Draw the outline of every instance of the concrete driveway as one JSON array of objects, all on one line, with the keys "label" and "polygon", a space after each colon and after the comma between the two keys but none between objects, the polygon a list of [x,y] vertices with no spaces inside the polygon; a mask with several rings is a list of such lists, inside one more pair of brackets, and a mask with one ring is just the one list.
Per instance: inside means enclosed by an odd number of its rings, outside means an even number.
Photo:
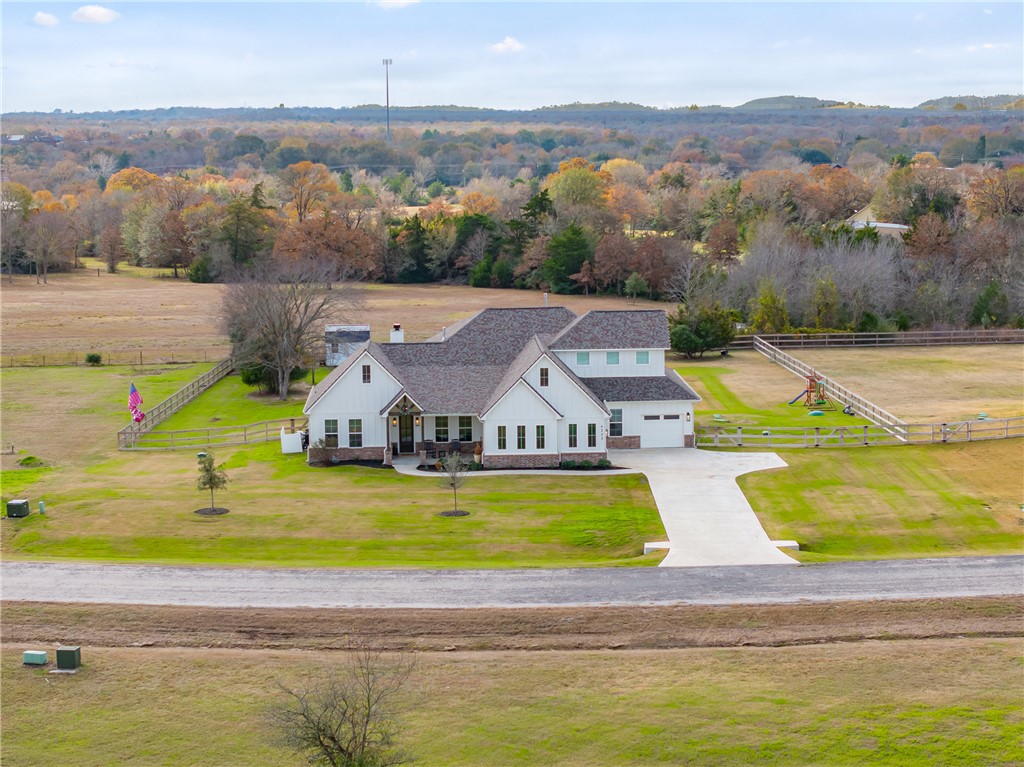
[{"label": "concrete driveway", "polygon": [[795,560],[784,553],[772,543],[736,482],[736,477],[751,472],[783,467],[787,464],[775,453],[733,453],[704,451],[691,448],[660,449],[610,450],[609,457],[614,465],[639,470],[647,476],[668,536],[669,551],[661,567],[785,564],[796,564]]}]

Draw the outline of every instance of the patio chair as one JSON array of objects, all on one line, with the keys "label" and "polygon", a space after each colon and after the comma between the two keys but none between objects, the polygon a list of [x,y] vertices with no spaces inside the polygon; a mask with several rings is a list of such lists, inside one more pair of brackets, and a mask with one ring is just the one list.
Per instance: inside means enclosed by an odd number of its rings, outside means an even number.
[{"label": "patio chair", "polygon": [[437,449],[434,441],[425,440],[423,444],[426,457],[431,458],[437,458]]},{"label": "patio chair", "polygon": [[458,440],[454,440],[449,444],[451,445],[450,452],[453,453],[461,453],[461,442]]}]

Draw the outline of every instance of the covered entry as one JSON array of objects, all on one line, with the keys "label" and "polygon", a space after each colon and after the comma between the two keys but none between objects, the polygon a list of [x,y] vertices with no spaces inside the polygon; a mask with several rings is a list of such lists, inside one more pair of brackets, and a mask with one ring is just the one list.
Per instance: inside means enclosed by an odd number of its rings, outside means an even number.
[{"label": "covered entry", "polygon": [[650,413],[642,415],[640,425],[640,447],[645,448],[678,447],[684,446],[683,417],[677,413]]}]

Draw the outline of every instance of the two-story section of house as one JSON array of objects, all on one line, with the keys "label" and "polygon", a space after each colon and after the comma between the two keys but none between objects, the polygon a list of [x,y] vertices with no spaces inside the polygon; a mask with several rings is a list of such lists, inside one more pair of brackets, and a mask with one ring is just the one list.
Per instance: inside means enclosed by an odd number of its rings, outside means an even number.
[{"label": "two-story section of house", "polygon": [[310,441],[329,449],[338,460],[380,460],[388,464],[395,456],[414,455],[427,462],[452,451],[479,455],[485,467],[498,468],[557,466],[564,459],[596,461],[606,457],[608,448],[693,446],[693,404],[700,399],[677,374],[664,368],[665,352],[669,347],[666,315],[661,311],[593,311],[579,317],[561,306],[530,309],[486,309],[426,342],[406,343],[400,332],[393,332],[391,344],[365,342],[310,392],[304,411],[310,420]]}]

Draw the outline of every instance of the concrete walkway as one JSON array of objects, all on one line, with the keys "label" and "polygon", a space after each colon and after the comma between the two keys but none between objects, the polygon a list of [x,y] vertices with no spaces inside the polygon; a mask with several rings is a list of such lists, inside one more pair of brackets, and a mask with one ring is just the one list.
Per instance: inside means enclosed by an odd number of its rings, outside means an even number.
[{"label": "concrete walkway", "polygon": [[[608,471],[601,474],[644,473],[647,477],[669,540],[655,547],[670,549],[660,567],[783,564],[798,564],[771,542],[735,480],[737,476],[755,471],[785,467],[785,462],[774,453],[733,453],[704,451],[690,448],[670,449],[609,450],[609,458],[614,465],[628,468]],[[436,478],[437,474],[418,471],[416,457],[395,459],[394,467],[398,472],[413,476]],[[551,470],[501,470],[473,474],[473,478],[509,474],[552,474]],[[595,476],[591,471],[562,471],[558,475]]]},{"label": "concrete walkway", "polygon": [[796,564],[795,560],[778,549],[769,538],[735,480],[740,475],[761,470],[786,467],[785,462],[775,453],[734,453],[705,451],[689,448],[669,449],[611,450],[608,456],[616,466],[628,466],[644,473],[647,477],[669,539],[669,551],[661,567],[782,564]]}]

